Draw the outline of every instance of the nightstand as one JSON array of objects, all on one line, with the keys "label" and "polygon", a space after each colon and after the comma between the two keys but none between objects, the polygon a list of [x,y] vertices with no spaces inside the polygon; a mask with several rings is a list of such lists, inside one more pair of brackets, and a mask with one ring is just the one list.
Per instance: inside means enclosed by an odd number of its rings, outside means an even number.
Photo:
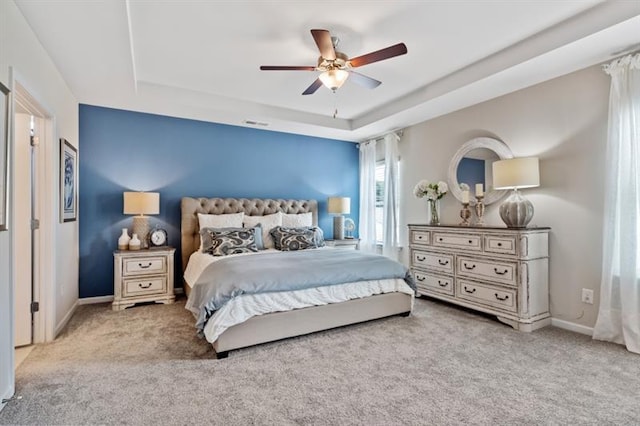
[{"label": "nightstand", "polygon": [[325,240],[325,246],[337,249],[348,250],[359,250],[360,239],[356,238],[350,238],[352,239],[332,240]]},{"label": "nightstand", "polygon": [[120,250],[114,251],[114,300],[112,304],[112,310],[121,310],[142,302],[152,302],[170,304],[175,301],[174,288],[174,257],[175,247],[163,247],[131,251]]}]

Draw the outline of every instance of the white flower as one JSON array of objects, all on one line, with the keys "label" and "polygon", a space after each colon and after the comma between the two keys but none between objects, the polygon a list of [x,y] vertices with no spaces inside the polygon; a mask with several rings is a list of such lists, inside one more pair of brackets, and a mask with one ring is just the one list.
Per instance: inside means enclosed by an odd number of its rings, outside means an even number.
[{"label": "white flower", "polygon": [[429,200],[437,200],[443,197],[448,191],[448,186],[445,181],[440,181],[436,183],[431,183],[426,180],[420,180],[416,185],[413,190],[414,195],[418,198],[422,198],[425,197]]}]

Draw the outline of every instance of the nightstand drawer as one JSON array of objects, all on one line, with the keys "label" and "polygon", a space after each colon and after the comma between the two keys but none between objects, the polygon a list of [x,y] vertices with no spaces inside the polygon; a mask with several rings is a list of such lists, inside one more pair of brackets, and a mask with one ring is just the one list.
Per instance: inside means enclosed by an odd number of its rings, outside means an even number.
[{"label": "nightstand drawer", "polygon": [[410,232],[411,238],[410,240],[412,244],[422,244],[426,245],[430,244],[430,235],[428,231],[421,231],[413,230],[411,231]]},{"label": "nightstand drawer", "polygon": [[447,272],[452,273],[454,269],[453,266],[453,256],[448,254],[424,252],[417,250],[412,253],[412,266],[437,270],[443,272]]},{"label": "nightstand drawer", "polygon": [[477,283],[459,279],[456,282],[456,297],[512,312],[517,312],[516,295],[516,291]]},{"label": "nightstand drawer", "polygon": [[131,296],[135,296],[162,293],[166,292],[166,277],[149,277],[151,278],[129,279],[124,281],[124,287],[123,289],[124,297]]},{"label": "nightstand drawer", "polygon": [[465,275],[471,278],[494,281],[513,286],[516,286],[516,272],[517,268],[515,263],[490,260],[483,260],[461,256],[458,256],[456,272],[461,275]]},{"label": "nightstand drawer", "polygon": [[465,234],[441,232],[433,232],[433,240],[432,244],[435,246],[458,249],[462,248],[471,251],[481,251],[482,249],[481,243],[482,239],[480,234]]},{"label": "nightstand drawer", "polygon": [[516,236],[501,236],[485,235],[484,246],[485,252],[495,253],[502,254],[516,254]]},{"label": "nightstand drawer", "polygon": [[437,275],[418,271],[414,271],[414,277],[416,286],[419,292],[423,290],[433,291],[446,294],[453,295],[454,291],[453,278],[451,277]]},{"label": "nightstand drawer", "polygon": [[125,259],[123,263],[123,275],[128,276],[136,275],[159,274],[166,272],[166,257],[161,257],[144,257],[129,259]]}]

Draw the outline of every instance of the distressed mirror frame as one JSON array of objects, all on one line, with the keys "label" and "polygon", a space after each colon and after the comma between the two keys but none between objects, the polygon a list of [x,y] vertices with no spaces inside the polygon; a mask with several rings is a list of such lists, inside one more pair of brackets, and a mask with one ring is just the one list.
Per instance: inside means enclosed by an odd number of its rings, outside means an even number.
[{"label": "distressed mirror frame", "polygon": [[10,107],[10,90],[0,82],[0,231],[4,231],[8,230],[8,224],[9,220],[8,216],[9,192],[9,128],[10,121],[9,117]]},{"label": "distressed mirror frame", "polygon": [[[450,190],[452,194],[457,200],[462,201],[462,192],[457,177],[457,171],[460,161],[471,151],[477,149],[485,148],[495,152],[501,160],[513,158],[513,155],[509,147],[503,142],[497,139],[489,137],[478,137],[470,140],[462,145],[453,157],[449,166],[448,177]],[[507,194],[508,190],[498,190],[485,188],[485,195],[483,201],[484,205],[489,205],[500,200]],[[476,205],[476,200],[473,194],[473,188],[470,189],[470,205]]]}]

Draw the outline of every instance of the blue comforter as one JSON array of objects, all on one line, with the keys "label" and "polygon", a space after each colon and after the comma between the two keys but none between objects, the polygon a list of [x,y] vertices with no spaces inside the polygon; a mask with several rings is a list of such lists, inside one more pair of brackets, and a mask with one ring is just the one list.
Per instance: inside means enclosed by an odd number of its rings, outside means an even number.
[{"label": "blue comforter", "polygon": [[410,273],[405,266],[384,256],[364,253],[356,250],[312,249],[299,251],[266,253],[255,255],[225,257],[207,266],[192,288],[186,307],[197,316],[196,328],[201,332],[210,317],[227,302],[233,298],[245,294],[299,290],[303,289],[362,281],[399,278],[404,279],[411,288],[416,289]]}]

